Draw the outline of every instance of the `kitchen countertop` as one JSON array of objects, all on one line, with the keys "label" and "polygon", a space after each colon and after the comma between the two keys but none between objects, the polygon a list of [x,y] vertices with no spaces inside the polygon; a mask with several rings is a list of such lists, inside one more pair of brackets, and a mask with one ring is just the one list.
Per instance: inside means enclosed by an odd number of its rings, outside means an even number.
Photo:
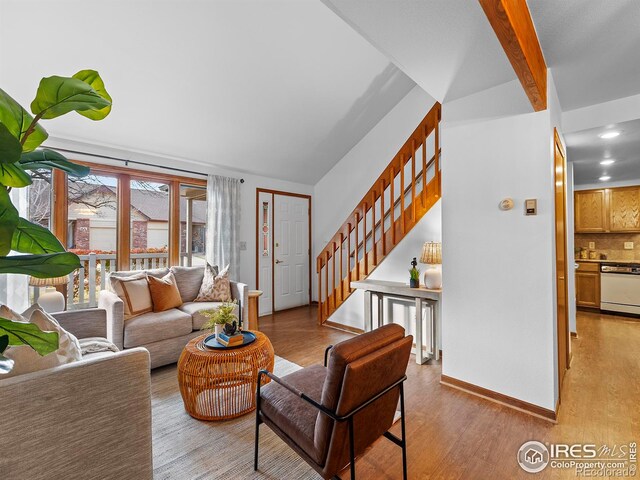
[{"label": "kitchen countertop", "polygon": [[610,259],[575,259],[576,262],[595,263],[615,263],[636,264],[640,264],[640,260],[630,260]]}]

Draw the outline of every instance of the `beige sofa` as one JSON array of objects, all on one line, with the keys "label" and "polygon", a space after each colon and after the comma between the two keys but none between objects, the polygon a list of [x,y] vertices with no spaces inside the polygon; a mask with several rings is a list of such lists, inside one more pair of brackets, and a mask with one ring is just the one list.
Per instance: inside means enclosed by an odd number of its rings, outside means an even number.
[{"label": "beige sofa", "polygon": [[[137,348],[117,353],[105,352],[86,355],[83,360],[53,368],[0,380],[0,398],[2,402],[2,431],[0,437],[0,470],[2,478],[39,480],[50,479],[87,479],[118,480],[126,478],[146,480],[153,477],[149,354],[145,349]],[[91,309],[57,313],[53,315],[64,328],[80,338],[106,337],[106,311],[98,309]]]},{"label": "beige sofa", "polygon": [[[202,334],[201,327],[207,319],[198,312],[219,306],[221,302],[193,302],[199,291],[204,274],[204,266],[197,267],[176,267],[146,270],[147,275],[161,277],[172,271],[176,279],[176,283],[184,303],[180,307],[157,313],[151,312],[124,321],[124,306],[122,300],[113,292],[106,290],[100,292],[98,306],[107,311],[108,339],[122,349],[144,347],[149,351],[151,358],[151,369],[176,362],[188,340]],[[238,301],[236,314],[243,323],[248,322],[248,285],[231,281],[232,298]],[[135,271],[117,272],[110,274],[120,277],[124,277],[140,273],[140,269]]]}]

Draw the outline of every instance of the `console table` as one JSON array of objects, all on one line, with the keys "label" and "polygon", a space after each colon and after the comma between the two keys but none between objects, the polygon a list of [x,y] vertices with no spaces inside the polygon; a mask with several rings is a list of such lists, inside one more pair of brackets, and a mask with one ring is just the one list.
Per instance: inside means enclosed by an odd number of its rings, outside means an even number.
[{"label": "console table", "polygon": [[[416,310],[415,325],[416,363],[422,364],[432,358],[439,359],[439,351],[437,345],[437,335],[436,328],[440,313],[441,297],[442,289],[434,290],[423,288],[410,288],[407,284],[399,282],[376,280],[363,280],[351,282],[351,288],[364,290],[365,303],[364,307],[365,331],[373,330],[372,296],[376,296],[378,301],[377,327],[384,325],[384,314],[383,301],[385,297],[408,299],[415,301]],[[426,356],[423,350],[422,333],[423,329],[422,312],[425,305],[429,307],[430,351]]]}]

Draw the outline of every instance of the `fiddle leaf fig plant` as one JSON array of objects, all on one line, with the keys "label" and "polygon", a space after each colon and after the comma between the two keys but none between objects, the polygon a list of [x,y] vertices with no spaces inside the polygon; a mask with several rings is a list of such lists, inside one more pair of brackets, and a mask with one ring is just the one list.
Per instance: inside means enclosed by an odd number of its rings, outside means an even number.
[{"label": "fiddle leaf fig plant", "polygon": [[[76,254],[66,252],[62,245],[50,231],[19,216],[11,201],[9,194],[11,189],[25,187],[32,183],[29,171],[45,168],[61,170],[72,176],[86,176],[90,170],[83,166],[75,165],[58,152],[47,149],[37,149],[49,136],[39,121],[57,118],[73,111],[92,120],[102,120],[110,113],[112,101],[98,72],[94,70],[83,70],[70,77],[54,76],[43,78],[40,82],[29,113],[4,91],[0,88],[0,273],[11,273],[26,274],[39,278],[47,278],[66,275],[81,266]],[[27,255],[7,256],[11,250]]]},{"label": "fiddle leaf fig plant", "polygon": [[[44,78],[40,81],[35,97],[30,106],[31,114],[0,88],[0,274],[24,274],[39,278],[52,278],[66,275],[81,267],[78,256],[67,251],[51,231],[20,216],[10,197],[11,189],[29,186],[32,182],[30,171],[41,169],[59,169],[70,175],[81,177],[89,174],[89,169],[71,162],[58,152],[39,147],[49,136],[39,121],[53,119],[73,111],[94,121],[104,119],[111,111],[112,101],[98,72],[94,70],[83,70],[70,77],[53,76]],[[8,346],[28,345],[43,356],[58,349],[58,334],[53,332],[43,332],[35,325],[15,322],[0,317],[0,374],[11,370],[13,362],[2,354]],[[12,250],[21,255],[9,255]]]}]

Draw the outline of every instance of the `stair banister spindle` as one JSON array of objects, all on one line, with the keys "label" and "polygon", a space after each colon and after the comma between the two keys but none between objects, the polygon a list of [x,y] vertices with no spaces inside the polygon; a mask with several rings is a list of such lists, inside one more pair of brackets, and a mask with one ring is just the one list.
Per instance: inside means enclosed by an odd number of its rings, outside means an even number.
[{"label": "stair banister spindle", "polygon": [[392,246],[395,246],[396,242],[395,223],[395,194],[394,190],[395,184],[395,171],[392,164],[390,171],[390,211],[391,215],[390,220],[391,236]]},{"label": "stair banister spindle", "polygon": [[374,266],[377,265],[377,259],[376,236],[376,192],[374,188],[372,191],[372,209],[371,207],[372,215],[372,242],[373,264]]},{"label": "stair banister spindle", "polygon": [[412,141],[411,167],[411,189],[412,195],[411,193],[412,203],[412,225],[416,220],[416,181],[415,158],[415,141]]},{"label": "stair banister spindle", "polygon": [[425,126],[424,138],[422,144],[422,185],[423,183],[422,190],[422,200],[423,206],[426,206],[427,196],[427,173],[426,150],[426,143],[427,137],[426,133],[427,127]]},{"label": "stair banister spindle", "polygon": [[340,285],[340,300],[342,301],[344,294],[344,290],[343,286],[344,284],[343,279],[344,281],[343,266],[343,252],[344,236],[342,232],[340,234],[340,245],[339,249],[340,253],[340,281],[339,279]]},{"label": "stair banister spindle", "polygon": [[439,122],[436,122],[434,136],[435,134],[435,162],[436,190],[436,197],[441,197],[441,188],[440,165],[440,161],[439,156],[440,158],[439,139]]},{"label": "stair banister spindle", "polygon": [[355,215],[355,262],[356,276],[356,280],[360,280],[359,252],[359,228],[360,222],[359,218],[359,214],[356,210]]},{"label": "stair banister spindle", "polygon": [[405,165],[404,158],[401,154],[400,159],[401,159],[400,164],[401,169],[400,172],[400,190],[401,204],[400,219],[401,235],[404,236],[405,230],[404,213],[405,215],[405,173],[404,175],[405,169]]},{"label": "stair banister spindle", "polygon": [[348,291],[351,292],[352,271],[351,266],[351,230],[351,223],[348,223],[347,230],[348,233],[347,238],[347,263],[348,261],[347,267],[348,287]]},{"label": "stair banister spindle", "polygon": [[327,250],[325,253],[326,257],[325,268],[326,273],[325,276],[325,284],[326,300],[325,304],[326,308],[325,313],[325,318],[329,316],[329,305],[330,301],[329,286],[329,253]]},{"label": "stair banister spindle", "polygon": [[386,246],[385,223],[385,205],[384,201],[385,193],[385,180],[386,179],[382,178],[381,183],[381,194],[380,198],[381,206],[381,223],[380,221],[381,229],[382,253],[383,258],[386,254]]}]

